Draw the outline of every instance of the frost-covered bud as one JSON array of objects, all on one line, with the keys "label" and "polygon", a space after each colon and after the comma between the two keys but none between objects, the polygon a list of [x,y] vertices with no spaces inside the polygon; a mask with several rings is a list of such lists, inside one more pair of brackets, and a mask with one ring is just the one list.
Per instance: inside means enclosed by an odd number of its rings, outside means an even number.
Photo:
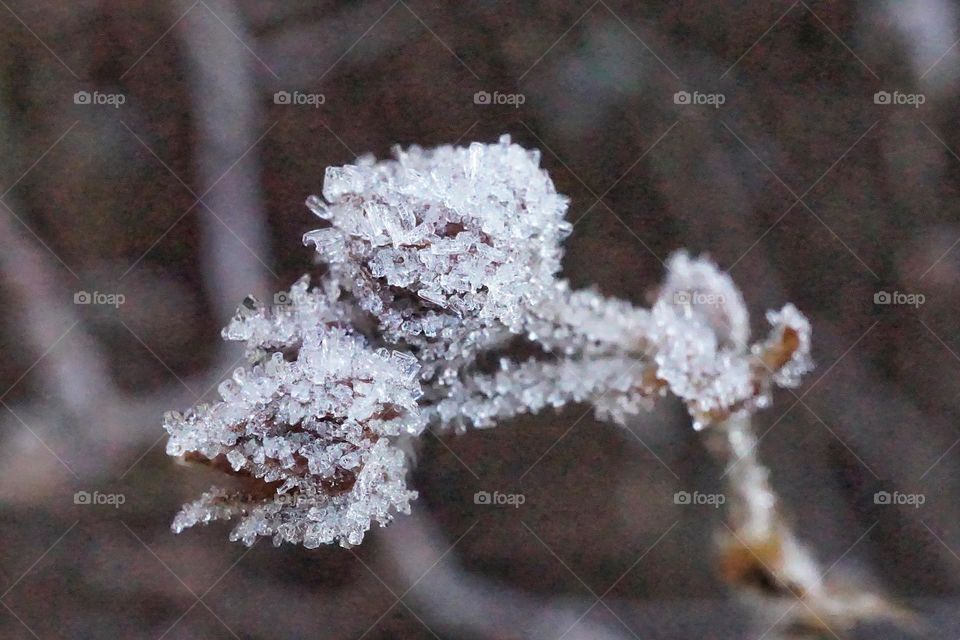
[{"label": "frost-covered bud", "polygon": [[200,406],[184,415],[167,414],[164,426],[169,433],[168,454],[205,462],[240,478],[243,488],[233,491],[214,489],[181,510],[172,525],[175,531],[217,519],[240,518],[230,537],[251,545],[258,536],[271,536],[276,544],[286,541],[312,547],[338,541],[342,546],[358,545],[374,520],[385,525],[392,517],[391,511],[409,512],[409,502],[417,493],[407,489],[404,453],[391,442],[397,435],[420,435],[425,425],[417,404],[420,394],[416,361],[410,355],[368,348],[365,340],[340,327],[319,325],[301,337],[295,358],[289,362],[279,350],[248,370],[241,368],[220,385],[221,403]]},{"label": "frost-covered bud", "polygon": [[660,300],[654,305],[651,340],[655,347],[656,376],[667,384],[671,392],[686,402],[697,430],[710,423],[710,416],[722,413],[754,396],[753,372],[747,360],[735,349],[722,347],[712,328],[697,317],[689,315],[671,302]]},{"label": "frost-covered bud", "polygon": [[767,318],[774,327],[768,340],[747,349],[749,320],[742,296],[730,278],[706,258],[693,259],[679,252],[668,260],[668,277],[653,308],[648,344],[656,366],[656,377],[686,403],[697,430],[718,421],[741,409],[755,410],[769,405],[772,385],[787,387],[798,385],[800,377],[811,369],[809,321],[791,304],[777,312],[769,312]]},{"label": "frost-covered bud", "polygon": [[417,147],[395,151],[396,159],[381,162],[361,161],[356,165],[327,168],[323,192],[326,202],[312,196],[306,204],[332,226],[306,233],[305,242],[315,245],[321,260],[329,264],[332,275],[347,286],[362,308],[376,316],[387,340],[436,348],[433,353],[418,353],[422,361],[448,357],[457,349],[474,350],[490,346],[523,329],[526,310],[551,292],[561,259],[560,243],[572,227],[564,219],[568,199],[558,194],[546,171],[539,167],[539,151],[527,151],[503,136],[497,144],[472,143],[469,147],[442,146],[428,151]]},{"label": "frost-covered bud", "polygon": [[686,318],[695,318],[699,324],[709,327],[716,335],[721,346],[730,346],[742,349],[748,343],[750,332],[749,315],[741,293],[729,275],[719,270],[713,262],[705,258],[693,258],[681,251],[672,255],[667,262],[667,277],[659,292],[660,300],[677,308]]},{"label": "frost-covered bud", "polygon": [[744,355],[749,334],[749,320],[742,297],[730,278],[705,258],[693,259],[680,251],[667,261],[668,275],[652,311],[652,323],[649,339],[658,378],[667,384],[671,392],[685,401],[698,429],[709,423],[711,416],[722,414],[752,398],[756,391],[751,365]]}]

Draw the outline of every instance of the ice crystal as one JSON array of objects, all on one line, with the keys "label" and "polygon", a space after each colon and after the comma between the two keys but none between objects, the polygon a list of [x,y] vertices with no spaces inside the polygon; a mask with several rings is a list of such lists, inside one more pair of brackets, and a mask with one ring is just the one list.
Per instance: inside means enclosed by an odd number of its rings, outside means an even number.
[{"label": "ice crystal", "polygon": [[430,408],[434,421],[443,424],[469,423],[476,427],[493,427],[499,421],[524,413],[534,413],[548,407],[557,408],[576,402],[595,402],[598,417],[621,423],[629,416],[650,405],[649,397],[657,393],[658,385],[652,377],[643,378],[645,370],[641,364],[627,357],[593,357],[578,360],[564,359],[553,361],[529,360],[518,365],[504,358],[496,374],[471,376],[454,384],[448,396]]},{"label": "ice crystal", "polygon": [[248,358],[256,360],[275,352],[295,354],[306,335],[315,333],[322,328],[336,326],[352,329],[353,307],[339,299],[341,295],[340,288],[334,280],[328,278],[321,282],[322,288],[310,288],[310,277],[304,276],[286,292],[276,293],[273,305],[264,305],[250,297],[239,308],[235,317],[221,333],[225,340],[244,341]]},{"label": "ice crystal", "polygon": [[396,150],[394,160],[328,168],[324,184],[325,203],[313,196],[307,205],[331,226],[305,234],[305,241],[314,245],[335,278],[343,282],[362,308],[377,317],[382,334],[388,340],[416,346],[428,375],[435,363],[454,370],[477,352],[523,330],[527,311],[551,293],[561,261],[560,242],[572,228],[564,218],[568,199],[558,194],[545,170],[539,168],[539,152],[524,150],[504,135],[497,144]]},{"label": "ice crystal", "polygon": [[[417,403],[420,393],[415,360],[406,354],[371,349],[364,338],[340,327],[318,323],[299,337],[296,358],[289,362],[278,350],[248,369],[240,368],[218,388],[223,401],[207,406],[200,406],[182,415],[169,413],[164,424],[169,433],[168,454],[198,458],[239,477],[244,482],[238,491],[214,489],[184,508],[174,521],[174,531],[216,519],[240,518],[230,538],[251,544],[257,536],[272,536],[275,542],[300,542],[309,547],[337,541],[345,546],[359,544],[372,520],[384,524],[391,519],[391,510],[406,512],[416,493],[406,488],[404,453],[391,442],[399,435],[419,435],[425,425]],[[251,319],[234,322],[231,335],[261,336],[259,346],[274,346],[294,333],[298,315],[286,311],[269,316],[275,333],[263,332],[269,314],[261,310]],[[330,310],[319,298],[302,291],[295,299],[313,309],[319,320]]]},{"label": "ice crystal", "polygon": [[[564,219],[567,203],[539,164],[539,152],[522,149],[505,135],[496,143],[395,150],[394,159],[378,162],[370,158],[327,170],[321,197],[311,196],[306,205],[328,225],[303,236],[328,268],[313,288],[306,276],[266,305],[248,299],[222,335],[245,343],[248,364],[220,387],[221,402],[166,417],[170,454],[201,461],[236,477],[239,488],[213,489],[183,508],[173,524],[175,530],[214,520],[238,519],[232,538],[251,544],[259,535],[312,546],[325,543],[358,544],[372,522],[387,523],[394,511],[406,512],[416,493],[406,488],[406,461],[396,439],[419,434],[427,424],[437,428],[489,427],[520,414],[577,403],[592,403],[598,418],[623,423],[669,391],[685,402],[698,429],[720,421],[734,413],[766,406],[773,385],[793,386],[810,367],[810,324],[791,304],[767,316],[773,327],[768,339],[749,347],[749,318],[742,296],[730,277],[708,260],[677,253],[668,261],[666,279],[651,310],[606,297],[596,290],[574,290],[560,277],[562,241],[572,228]],[[524,341],[527,357],[517,362],[509,346]]]}]

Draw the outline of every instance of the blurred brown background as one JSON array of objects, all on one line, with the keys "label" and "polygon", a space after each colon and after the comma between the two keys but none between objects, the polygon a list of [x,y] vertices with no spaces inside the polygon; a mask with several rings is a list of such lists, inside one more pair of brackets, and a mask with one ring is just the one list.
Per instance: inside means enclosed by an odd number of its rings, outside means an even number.
[{"label": "blurred brown background", "polygon": [[[299,238],[316,224],[302,201],[321,189],[324,169],[368,152],[384,157],[392,145],[491,142],[502,132],[541,152],[559,191],[572,197],[565,274],[576,284],[644,303],[671,250],[707,251],[742,287],[759,334],[764,310],[792,300],[813,322],[818,369],[794,395],[780,393],[773,408],[759,415],[762,454],[797,528],[825,566],[873,586],[917,609],[933,637],[957,637],[960,536],[958,419],[960,264],[960,133],[954,123],[960,95],[960,9],[949,1],[795,2],[470,2],[273,3],[219,1],[147,3],[0,1],[0,302],[0,458],[2,517],[0,524],[0,638],[553,638],[572,626],[567,638],[761,638],[774,621],[754,621],[722,586],[712,565],[711,538],[721,517],[712,507],[674,505],[674,491],[718,491],[720,476],[680,407],[668,400],[626,431],[595,422],[584,406],[458,436],[425,435],[413,479],[421,494],[412,517],[372,533],[357,550],[244,547],[227,542],[228,525],[171,534],[168,523],[179,506],[219,479],[175,464],[163,452],[162,412],[210,399],[241,353],[219,341],[219,331],[246,293],[268,296],[316,267]],[[524,494],[520,508],[475,505],[476,491]],[[877,491],[924,497],[922,506],[876,504]],[[922,304],[877,304],[879,292],[922,295]],[[853,637],[900,638],[904,632],[873,627]],[[77,504],[82,491],[123,504]]]}]

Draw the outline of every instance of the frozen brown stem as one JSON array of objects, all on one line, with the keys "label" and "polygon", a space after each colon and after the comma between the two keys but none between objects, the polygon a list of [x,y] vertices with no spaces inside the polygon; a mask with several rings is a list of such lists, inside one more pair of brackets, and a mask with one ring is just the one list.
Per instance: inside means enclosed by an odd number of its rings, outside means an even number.
[{"label": "frozen brown stem", "polygon": [[718,559],[720,573],[724,580],[756,607],[759,617],[773,620],[774,626],[796,638],[837,637],[862,622],[885,620],[908,626],[916,624],[913,615],[881,596],[856,585],[842,584],[826,579],[833,566],[823,571],[812,554],[797,538],[769,481],[770,472],[759,460],[757,454],[758,441],[752,430],[750,416],[739,412],[724,420],[711,435],[710,449],[719,462],[726,466],[727,506],[725,529],[718,533]]}]

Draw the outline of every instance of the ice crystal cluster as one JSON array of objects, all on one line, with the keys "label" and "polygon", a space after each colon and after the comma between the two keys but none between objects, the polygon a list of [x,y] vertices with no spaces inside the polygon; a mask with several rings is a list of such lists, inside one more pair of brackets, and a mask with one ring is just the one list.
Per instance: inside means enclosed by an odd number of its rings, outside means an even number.
[{"label": "ice crystal cluster", "polygon": [[525,150],[504,138],[499,145],[474,144],[466,148],[443,147],[426,151],[415,146],[407,151],[396,149],[396,159],[378,163],[366,159],[355,165],[327,168],[323,191],[324,201],[312,196],[307,205],[331,226],[305,234],[305,242],[315,245],[332,276],[344,285],[360,308],[374,316],[383,339],[415,348],[427,372],[442,368],[449,377],[481,351],[524,329],[528,312],[552,290],[561,260],[560,242],[572,229],[564,217],[568,200],[557,193],[547,173],[539,167],[539,152]]},{"label": "ice crystal cluster", "polygon": [[[677,253],[667,263],[667,277],[651,310],[606,297],[594,290],[574,290],[560,277],[563,240],[572,230],[565,218],[568,199],[557,193],[536,152],[525,150],[504,136],[496,143],[453,147],[396,149],[393,160],[358,159],[357,164],[327,169],[321,198],[312,195],[306,204],[326,225],[304,235],[326,270],[312,289],[306,276],[269,306],[248,299],[223,334],[226,339],[244,341],[248,363],[220,386],[221,402],[166,417],[169,454],[206,463],[234,475],[239,489],[213,489],[183,509],[173,522],[175,531],[217,519],[237,519],[232,538],[250,544],[260,535],[313,547],[321,543],[359,544],[372,522],[387,524],[393,512],[406,512],[416,493],[407,488],[405,459],[397,440],[420,434],[425,427],[459,430],[492,426],[515,415],[573,403],[593,403],[599,418],[623,423],[668,390],[685,402],[698,429],[737,412],[764,407],[773,385],[790,386],[810,368],[810,325],[792,305],[767,315],[773,327],[768,339],[749,347],[749,320],[743,299],[731,279],[708,260]],[[510,356],[519,340],[537,355],[521,361]]]},{"label": "ice crystal cluster", "polygon": [[246,340],[251,367],[239,369],[218,388],[223,401],[191,410],[186,415],[168,414],[165,425],[171,436],[166,449],[172,455],[198,456],[245,480],[243,488],[233,491],[214,489],[183,508],[172,525],[175,531],[217,519],[239,518],[230,538],[250,544],[259,536],[272,536],[276,541],[302,542],[307,548],[336,541],[346,545],[358,545],[372,521],[389,522],[391,510],[406,512],[416,493],[406,487],[405,455],[391,440],[401,435],[420,435],[425,425],[417,402],[421,394],[416,359],[408,354],[373,347],[343,322],[337,301],[319,291],[309,292],[305,280],[292,287],[289,306],[242,311],[224,332],[227,337]]}]

